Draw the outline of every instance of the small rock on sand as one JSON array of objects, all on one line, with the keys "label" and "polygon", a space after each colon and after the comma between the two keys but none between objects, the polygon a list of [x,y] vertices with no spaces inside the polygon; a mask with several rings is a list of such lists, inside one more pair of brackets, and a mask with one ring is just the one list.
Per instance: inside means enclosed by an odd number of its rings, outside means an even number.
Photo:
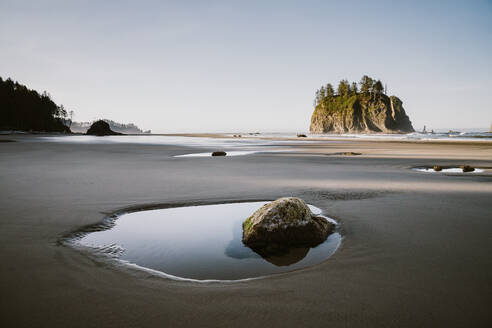
[{"label": "small rock on sand", "polygon": [[475,169],[472,167],[468,165],[463,165],[459,167],[461,168],[463,172],[473,172]]}]

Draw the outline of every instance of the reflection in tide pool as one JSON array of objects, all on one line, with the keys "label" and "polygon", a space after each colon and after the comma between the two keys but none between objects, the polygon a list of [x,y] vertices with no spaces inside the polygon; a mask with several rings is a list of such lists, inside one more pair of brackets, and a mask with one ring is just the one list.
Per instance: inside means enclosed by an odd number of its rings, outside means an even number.
[{"label": "reflection in tide pool", "polygon": [[[110,229],[89,233],[77,241],[83,245],[113,252],[117,249],[117,258],[143,267],[152,269],[177,277],[201,280],[232,280],[249,278],[284,272],[320,263],[333,254],[341,242],[340,233],[334,233],[323,243],[313,248],[296,248],[281,256],[274,256],[264,259],[242,243],[242,222],[257,209],[267,202],[251,202],[249,203],[239,203],[172,208],[135,212],[121,215]],[[320,213],[320,209],[310,206],[314,213]]]}]

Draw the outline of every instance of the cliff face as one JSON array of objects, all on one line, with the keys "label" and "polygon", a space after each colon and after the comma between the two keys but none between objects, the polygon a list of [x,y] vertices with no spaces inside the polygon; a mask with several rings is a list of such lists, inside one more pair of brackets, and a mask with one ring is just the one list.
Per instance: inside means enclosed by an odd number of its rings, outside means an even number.
[{"label": "cliff face", "polygon": [[410,120],[402,106],[402,101],[395,96],[389,97],[383,94],[375,95],[366,95],[358,94],[356,95],[341,97],[337,96],[327,100],[317,105],[311,118],[310,133],[408,133],[414,131]]}]

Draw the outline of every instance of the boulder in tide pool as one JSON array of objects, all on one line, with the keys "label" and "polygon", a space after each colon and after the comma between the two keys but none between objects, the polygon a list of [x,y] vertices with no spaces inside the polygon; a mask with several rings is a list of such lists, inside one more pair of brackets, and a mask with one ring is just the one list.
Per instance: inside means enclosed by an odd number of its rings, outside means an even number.
[{"label": "boulder in tide pool", "polygon": [[243,224],[243,243],[261,255],[266,256],[282,252],[291,247],[313,247],[325,241],[327,237],[333,230],[335,225],[322,217],[314,215],[304,201],[298,198],[292,197],[287,197],[278,199],[263,206],[246,219]]},{"label": "boulder in tide pool", "polygon": [[212,156],[226,156],[227,154],[226,152],[222,151],[214,151],[213,153],[212,151]]}]

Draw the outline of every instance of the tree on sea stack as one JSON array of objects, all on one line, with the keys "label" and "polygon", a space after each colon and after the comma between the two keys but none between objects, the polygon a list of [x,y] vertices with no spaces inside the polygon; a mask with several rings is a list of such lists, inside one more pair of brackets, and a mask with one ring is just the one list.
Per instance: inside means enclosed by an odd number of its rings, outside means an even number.
[{"label": "tree on sea stack", "polygon": [[337,94],[340,96],[346,96],[349,94],[350,90],[350,85],[348,81],[346,80],[341,80],[338,87]]},{"label": "tree on sea stack", "polygon": [[326,86],[326,97],[328,98],[332,98],[335,94],[335,92],[333,87],[329,82]]},{"label": "tree on sea stack", "polygon": [[358,91],[357,83],[356,82],[352,82],[351,93],[351,95],[357,95]]},{"label": "tree on sea stack", "polygon": [[370,93],[372,92],[373,82],[374,84],[373,79],[366,75],[365,74],[362,78],[360,83],[361,87],[361,93],[366,94]]},{"label": "tree on sea stack", "polygon": [[379,79],[373,86],[373,93],[377,95],[383,93],[384,89],[382,82]]}]

